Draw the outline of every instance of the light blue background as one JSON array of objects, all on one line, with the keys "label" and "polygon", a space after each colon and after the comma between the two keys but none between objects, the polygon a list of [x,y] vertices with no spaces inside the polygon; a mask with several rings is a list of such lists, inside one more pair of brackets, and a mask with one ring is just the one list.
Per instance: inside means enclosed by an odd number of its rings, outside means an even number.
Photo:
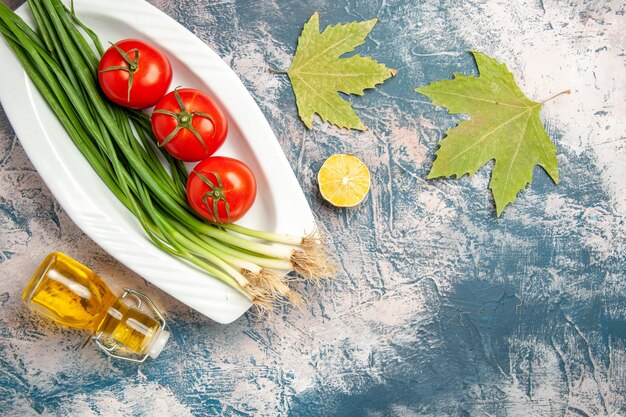
[{"label": "light blue background", "polygon": [[[227,1],[205,2],[161,0],[154,3],[216,50],[238,73],[269,120],[339,261],[339,277],[320,288],[300,286],[311,303],[302,311],[285,308],[269,319],[249,314],[228,326],[214,324],[127,271],[86,238],[68,219],[27,160],[3,112],[0,119],[0,415],[67,415],[380,416],[464,415],[626,415],[626,285],[626,240],[623,199],[615,185],[615,173],[624,175],[624,132],[615,130],[624,114],[611,95],[624,96],[624,53],[624,4],[607,1],[576,3],[532,1],[517,5],[478,0],[458,3],[450,1]],[[439,140],[459,119],[432,105],[412,89],[456,72],[477,73],[468,49],[477,48],[504,61],[537,101],[561,90],[539,91],[535,72],[567,76],[575,94],[559,98],[544,119],[548,133],[558,147],[561,183],[557,186],[537,167],[532,184],[497,220],[488,187],[489,169],[483,169],[472,179],[425,181]],[[91,346],[80,349],[86,335],[59,328],[25,310],[18,297],[38,262],[51,250],[65,250],[107,277],[116,290],[126,285],[148,292],[163,307],[174,334],[160,358],[139,366],[106,359]],[[287,77],[267,73],[267,68],[287,68],[303,24],[317,10],[322,24],[381,18],[359,53],[372,56],[400,73],[378,88],[351,100],[369,130],[363,133],[340,130],[318,122],[310,132],[300,123]],[[372,191],[364,203],[353,209],[336,209],[321,201],[314,177],[326,157],[338,152],[355,153],[372,169]],[[528,60],[529,38],[538,52],[546,45],[557,45],[566,57],[611,57],[622,66],[600,67],[597,78],[613,80],[612,87],[589,88],[583,67],[549,67],[545,62]],[[585,87],[606,98],[606,106],[572,115],[570,109],[585,108]],[[516,33],[525,26],[539,30],[509,45],[502,45],[505,31]],[[612,145],[604,148],[594,138],[599,130]],[[507,21],[484,17],[508,9]],[[598,41],[606,45],[593,52]]]}]

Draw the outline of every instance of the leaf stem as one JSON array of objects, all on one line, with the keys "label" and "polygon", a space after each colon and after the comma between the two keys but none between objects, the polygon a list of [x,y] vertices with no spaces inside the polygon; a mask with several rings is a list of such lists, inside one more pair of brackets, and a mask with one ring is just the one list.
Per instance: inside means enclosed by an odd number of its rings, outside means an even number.
[{"label": "leaf stem", "polygon": [[568,89],[558,93],[550,97],[549,98],[542,101],[541,104],[543,104],[561,95],[566,94],[571,94],[571,90]]},{"label": "leaf stem", "polygon": [[278,70],[273,68],[269,68],[268,70],[270,73],[279,74],[286,74],[289,72],[286,70]]}]

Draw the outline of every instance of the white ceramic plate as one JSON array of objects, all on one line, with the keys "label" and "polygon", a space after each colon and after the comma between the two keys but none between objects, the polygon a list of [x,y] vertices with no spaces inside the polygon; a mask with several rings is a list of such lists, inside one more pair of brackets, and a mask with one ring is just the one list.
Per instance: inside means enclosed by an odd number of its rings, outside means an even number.
[{"label": "white ceramic plate", "polygon": [[[139,224],[102,182],[76,147],[27,76],[5,41],[0,40],[1,73],[0,82],[0,101],[28,156],[56,198],[75,223],[101,247],[125,265],[155,285],[201,313],[220,323],[229,323],[241,316],[250,306],[249,301],[235,290],[189,265],[161,251],[152,245]],[[215,52],[177,22],[143,0],[75,0],[75,9],[78,16],[98,34],[103,44],[125,38],[136,37],[157,45],[170,57],[174,74],[172,86],[180,85],[204,90],[221,104],[229,119],[229,133],[224,145],[217,154],[236,157],[248,164],[255,173],[258,183],[258,194],[253,209],[238,223],[255,228],[292,234],[312,231],[315,227],[313,215],[289,164],[263,114],[237,76]],[[28,7],[24,5],[17,12],[32,25]]]}]

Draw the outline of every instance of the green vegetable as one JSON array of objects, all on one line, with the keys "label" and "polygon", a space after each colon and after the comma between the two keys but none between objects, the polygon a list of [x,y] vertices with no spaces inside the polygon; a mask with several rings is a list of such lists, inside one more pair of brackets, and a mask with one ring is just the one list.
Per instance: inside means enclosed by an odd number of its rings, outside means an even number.
[{"label": "green vegetable", "polygon": [[[183,164],[163,152],[170,172],[159,162],[149,117],[144,113],[119,107],[103,99],[98,89],[96,70],[103,48],[96,35],[78,20],[75,15],[58,0],[29,0],[28,4],[37,25],[37,33],[4,4],[0,2],[0,31],[22,64],[26,72],[67,131],[73,141],[106,185],[135,216],[155,245],[166,252],[184,259],[237,289],[260,308],[271,309],[277,301],[300,302],[300,297],[288,287],[283,276],[273,269],[294,269],[307,278],[316,279],[331,274],[332,270],[325,256],[326,252],[318,235],[302,237],[286,237],[229,225],[237,234],[200,219],[188,205],[185,196],[187,173]],[[96,52],[91,49],[76,25],[84,30],[95,44]],[[287,243],[282,245],[270,244],[272,242]],[[258,242],[257,236],[268,242]]]},{"label": "green vegetable", "polygon": [[505,65],[479,52],[473,52],[480,74],[479,78],[455,73],[454,79],[437,82],[415,90],[432,99],[433,104],[446,107],[451,114],[464,113],[472,116],[469,120],[461,122],[458,126],[446,132],[447,137],[442,140],[428,178],[471,175],[490,160],[495,159],[490,186],[494,198],[498,217],[506,206],[514,201],[518,192],[532,182],[532,172],[535,165],[540,165],[558,185],[559,180],[555,146],[550,140],[541,123],[540,110],[543,104],[556,96],[538,103],[530,100],[523,94]]},{"label": "green vegetable", "polygon": [[320,34],[319,29],[319,16],[316,12],[305,25],[298,41],[298,46],[292,64],[287,72],[292,84],[300,118],[308,128],[312,128],[314,113],[319,114],[323,121],[342,127],[360,130],[366,129],[349,102],[341,98],[338,92],[348,94],[363,95],[365,89],[371,88],[396,74],[396,70],[390,69],[370,58],[357,55],[345,58],[339,58],[362,44],[378,19],[361,22],[353,22],[343,25],[329,26]]}]

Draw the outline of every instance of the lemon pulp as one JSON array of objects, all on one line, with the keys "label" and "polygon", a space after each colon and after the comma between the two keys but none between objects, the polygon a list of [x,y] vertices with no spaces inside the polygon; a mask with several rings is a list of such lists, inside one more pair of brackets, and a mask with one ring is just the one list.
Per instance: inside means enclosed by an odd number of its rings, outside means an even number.
[{"label": "lemon pulp", "polygon": [[357,205],[364,200],[370,188],[370,172],[363,162],[353,155],[343,154],[335,154],[326,160],[322,166],[318,174],[318,182],[321,196],[336,207],[352,207]]}]

